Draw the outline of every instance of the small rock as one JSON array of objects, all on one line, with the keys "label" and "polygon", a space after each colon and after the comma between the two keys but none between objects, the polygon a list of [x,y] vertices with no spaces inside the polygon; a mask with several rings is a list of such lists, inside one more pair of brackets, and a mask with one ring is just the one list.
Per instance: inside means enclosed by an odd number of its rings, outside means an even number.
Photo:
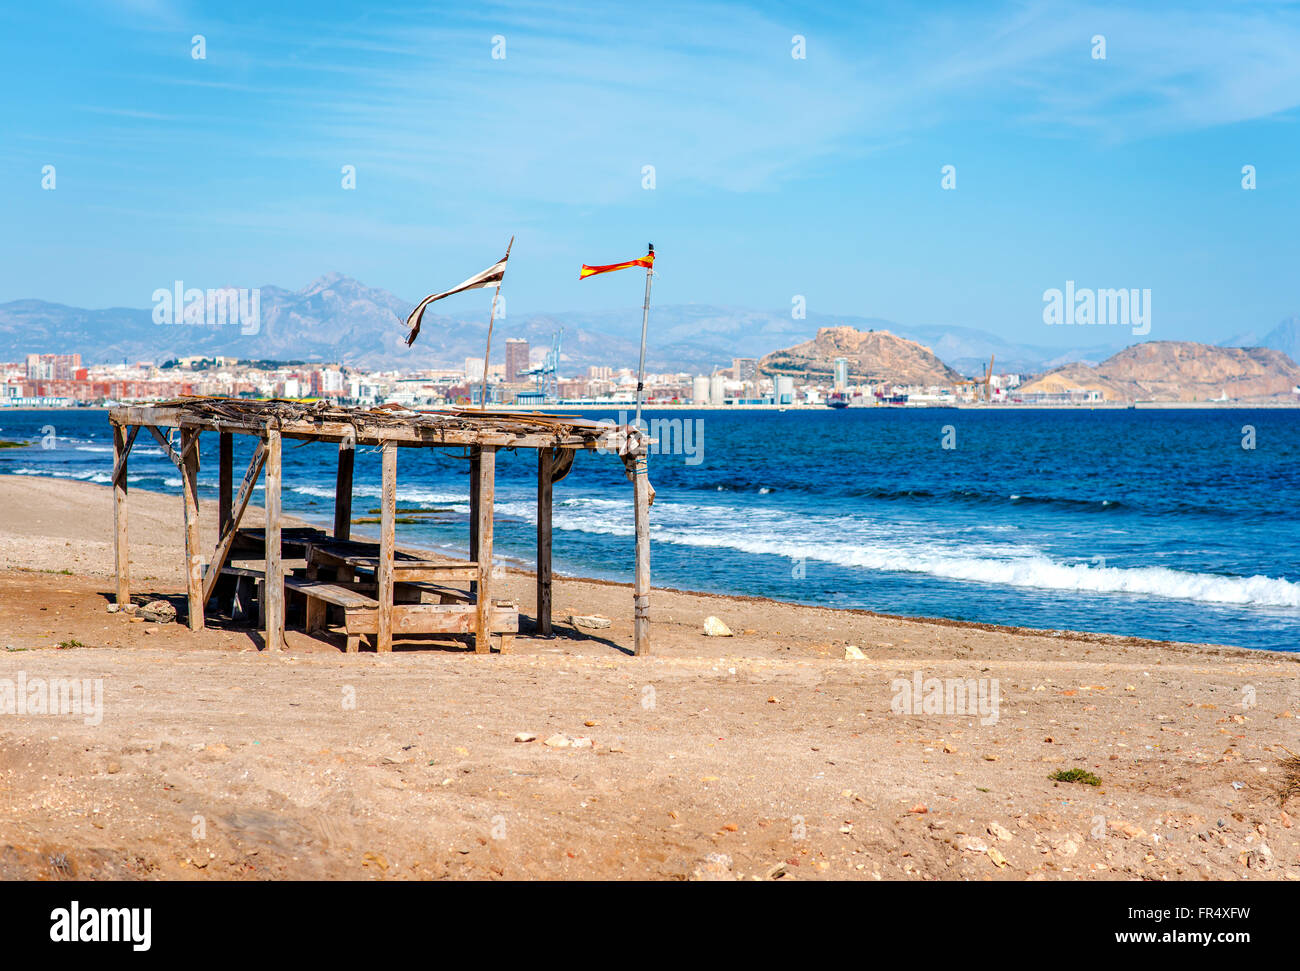
[{"label": "small rock", "polygon": [[115,774],[121,771],[121,764],[115,761],[110,761],[107,765],[106,769],[109,774]]},{"label": "small rock", "polygon": [[561,733],[555,733],[542,742],[546,746],[554,748],[593,748],[593,741],[587,737],[576,737]]},{"label": "small rock", "polygon": [[1074,857],[1078,851],[1078,845],[1072,840],[1067,839],[1059,844],[1056,848],[1056,852],[1062,859],[1069,859]]},{"label": "small rock", "polygon": [[117,603],[109,603],[106,608],[107,612],[111,614],[119,612],[120,608]]},{"label": "small rock", "polygon": [[1145,835],[1145,831],[1139,827],[1124,821],[1114,821],[1110,823],[1110,828],[1126,838],[1130,839],[1139,838]]},{"label": "small rock", "polygon": [[139,609],[139,616],[148,621],[161,624],[172,623],[176,618],[176,610],[169,602],[161,600],[153,600]]},{"label": "small rock", "polygon": [[983,840],[977,837],[969,836],[960,838],[957,842],[958,848],[964,852],[970,852],[980,854],[987,854],[989,850],[988,844]]},{"label": "small rock", "polygon": [[612,625],[609,619],[599,615],[570,615],[568,619],[571,624],[576,627],[586,629],[607,629]]},{"label": "small rock", "polygon": [[732,861],[730,857],[724,854],[710,854],[705,861],[695,868],[691,875],[691,880],[700,881],[728,881],[736,879],[732,873]]},{"label": "small rock", "polygon": [[865,656],[857,646],[853,645],[846,645],[844,653],[844,659],[849,660],[864,660]]},{"label": "small rock", "polygon": [[514,737],[514,741],[517,743],[525,743],[534,741],[538,738],[536,734],[529,732],[519,732]]},{"label": "small rock", "polygon": [[713,636],[728,637],[733,636],[732,632],[721,620],[714,616],[708,616],[704,622],[703,629],[705,636]]},{"label": "small rock", "polygon": [[989,834],[1001,841],[1010,841],[1014,838],[1011,832],[996,821],[991,821],[987,827]]}]

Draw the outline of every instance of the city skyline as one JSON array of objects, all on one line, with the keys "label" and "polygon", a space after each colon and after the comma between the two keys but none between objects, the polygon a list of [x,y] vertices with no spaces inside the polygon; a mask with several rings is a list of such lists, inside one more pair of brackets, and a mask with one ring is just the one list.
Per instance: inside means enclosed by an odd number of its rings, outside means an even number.
[{"label": "city skyline", "polygon": [[[957,3],[917,10],[658,5],[654,20],[627,31],[624,14],[598,22],[515,4],[436,12],[401,7],[376,14],[313,7],[311,34],[299,30],[305,7],[253,8],[140,0],[105,9],[65,4],[62,30],[48,31],[49,11],[11,7],[2,14],[6,72],[27,82],[5,108],[9,148],[0,164],[8,222],[0,302],[32,297],[84,307],[147,306],[151,292],[180,278],[202,287],[300,285],[334,269],[411,298],[478,269],[518,234],[504,293],[514,313],[606,310],[639,304],[637,287],[617,278],[577,285],[577,265],[630,258],[650,239],[660,252],[655,302],[783,309],[890,319],[907,325],[980,327],[1009,339],[1065,347],[1091,337],[1043,325],[1043,292],[1067,286],[1150,289],[1154,305],[1150,339],[1222,340],[1227,334],[1266,329],[1300,309],[1293,283],[1300,190],[1296,124],[1300,93],[1300,8],[1291,3],[1238,5],[1230,15],[1209,4],[1183,3],[1157,14],[1108,5],[1013,4],[973,12]],[[447,305],[456,318],[486,317],[487,301],[469,293]],[[1174,35],[1163,28],[1175,16],[1189,27]]]}]

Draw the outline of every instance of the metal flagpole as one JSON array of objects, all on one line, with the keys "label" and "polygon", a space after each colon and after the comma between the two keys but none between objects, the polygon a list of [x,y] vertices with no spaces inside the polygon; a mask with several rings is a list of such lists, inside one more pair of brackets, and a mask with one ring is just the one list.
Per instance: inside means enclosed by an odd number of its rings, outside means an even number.
[{"label": "metal flagpole", "polygon": [[[480,410],[485,410],[486,404],[491,339],[496,306],[504,276],[503,268],[502,278],[498,283],[492,303],[485,351],[481,392]],[[508,263],[508,259],[515,235],[511,236],[503,262]]]},{"label": "metal flagpole", "polygon": [[[646,285],[642,327],[638,376],[635,422],[635,427],[640,431],[645,368],[645,355],[648,320],[648,312],[650,304],[651,286],[653,271],[653,267],[649,265],[646,269]],[[653,243],[649,243],[649,251],[652,255],[654,251]]]}]

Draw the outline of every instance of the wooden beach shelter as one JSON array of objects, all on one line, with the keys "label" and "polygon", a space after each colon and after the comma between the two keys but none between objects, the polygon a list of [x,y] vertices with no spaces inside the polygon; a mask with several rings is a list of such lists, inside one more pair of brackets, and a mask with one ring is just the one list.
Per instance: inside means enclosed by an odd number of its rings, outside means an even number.
[{"label": "wooden beach shelter", "polygon": [[[493,598],[493,517],[496,456],[503,449],[533,449],[538,454],[536,632],[551,634],[552,486],[568,472],[579,450],[620,457],[632,482],[636,544],[634,596],[635,654],[649,653],[649,508],[653,495],[647,476],[648,439],[634,428],[567,416],[476,411],[410,411],[392,405],[368,410],[294,401],[187,397],[153,405],[111,408],[115,458],[113,475],[117,604],[130,602],[130,571],[127,526],[127,467],[130,450],[142,429],[152,436],[179,470],[182,483],[189,627],[203,629],[206,609],[224,577],[238,600],[253,586],[268,647],[282,648],[287,596],[302,598],[307,632],[323,630],[328,612],[342,618],[348,651],[358,651],[361,635],[371,635],[379,652],[391,651],[394,634],[470,634],[478,653],[487,653],[494,635],[504,643],[518,628],[518,605]],[[398,449],[419,447],[465,450],[470,466],[470,522],[467,560],[436,559],[397,548],[395,538]],[[337,445],[337,473],[333,531],[281,527],[282,443],[286,438]],[[354,542],[350,534],[354,453],[359,446],[382,451],[380,542]],[[199,439],[205,431],[219,435],[218,541],[209,556],[201,547],[198,489]],[[233,435],[253,436],[258,444],[237,492],[233,491]],[[259,477],[264,475],[265,529],[242,529],[240,523]],[[164,429],[178,429],[177,444]]]}]

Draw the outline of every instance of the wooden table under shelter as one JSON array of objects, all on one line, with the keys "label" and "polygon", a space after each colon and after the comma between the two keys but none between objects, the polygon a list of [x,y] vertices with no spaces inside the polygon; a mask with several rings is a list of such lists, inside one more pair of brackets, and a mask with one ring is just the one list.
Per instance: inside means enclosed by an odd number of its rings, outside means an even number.
[{"label": "wooden table under shelter", "polygon": [[[331,615],[342,622],[348,652],[359,650],[361,636],[370,636],[379,652],[391,651],[395,634],[471,634],[476,652],[489,652],[493,637],[503,647],[519,628],[517,603],[493,598],[493,518],[496,458],[501,449],[534,449],[537,454],[537,507],[536,634],[547,637],[552,629],[552,489],[568,473],[578,451],[599,452],[621,460],[632,483],[635,533],[634,646],[636,655],[649,653],[649,508],[654,496],[646,474],[649,439],[635,428],[570,416],[466,410],[415,411],[393,406],[364,409],[313,402],[187,397],[153,405],[110,408],[115,458],[113,473],[117,604],[130,603],[130,569],[127,523],[127,470],[129,453],[141,430],[150,434],[181,473],[189,627],[199,631],[220,587],[233,615],[243,614],[254,600],[267,647],[283,648],[287,596],[302,598],[305,629],[311,634],[324,630]],[[398,549],[395,538],[398,449],[420,447],[466,450],[470,467],[468,559],[458,560]],[[281,526],[282,444],[284,438],[337,445],[337,467],[333,530]],[[379,448],[383,458],[378,543],[351,539],[353,468],[356,447]],[[219,435],[218,540],[206,558],[201,544],[198,489],[199,439],[205,431]],[[258,442],[237,493],[233,489],[233,435],[253,435]],[[265,528],[240,528],[242,519],[259,477],[264,479]]]}]

